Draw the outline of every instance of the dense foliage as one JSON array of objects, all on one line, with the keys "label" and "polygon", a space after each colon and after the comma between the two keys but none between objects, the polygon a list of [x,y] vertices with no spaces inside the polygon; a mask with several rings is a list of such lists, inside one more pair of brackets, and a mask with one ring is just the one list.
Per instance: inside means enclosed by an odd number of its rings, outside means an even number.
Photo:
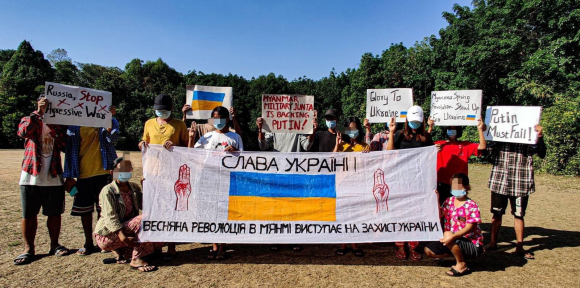
[{"label": "dense foliage", "polygon": [[[329,76],[316,80],[303,77],[290,81],[280,75],[270,74],[248,79],[235,75],[207,74],[193,70],[184,75],[170,67],[160,59],[156,61],[131,60],[123,69],[86,63],[74,63],[63,49],[56,49],[45,58],[42,52],[33,49],[29,42],[23,41],[16,50],[0,50],[0,148],[21,147],[22,141],[15,136],[19,119],[33,109],[36,97],[43,88],[44,80],[112,91],[123,133],[118,148],[134,150],[140,138],[144,121],[153,115],[152,107],[153,99],[159,93],[170,94],[175,100],[174,115],[181,115],[180,108],[185,96],[185,85],[232,86],[234,91],[234,103],[243,132],[246,148],[257,149],[255,118],[261,114],[260,102],[262,93],[286,93],[315,95],[315,108],[321,112],[329,108],[337,108],[346,116],[365,117],[366,88],[410,87],[414,89],[415,102],[429,111],[429,91],[457,89],[483,89],[484,105],[540,105],[544,107],[543,123],[549,151],[545,161],[537,161],[538,167],[555,174],[580,175],[580,114],[579,110],[580,98],[580,2],[573,0],[474,0],[472,8],[455,5],[452,12],[442,13],[449,25],[439,31],[439,37],[431,35],[411,47],[393,44],[380,55],[363,54],[358,67],[341,72],[331,71]],[[467,129],[464,139],[477,140],[475,129]],[[441,131],[436,129],[436,137],[442,138]],[[377,124],[373,129],[378,131],[381,127]]]}]

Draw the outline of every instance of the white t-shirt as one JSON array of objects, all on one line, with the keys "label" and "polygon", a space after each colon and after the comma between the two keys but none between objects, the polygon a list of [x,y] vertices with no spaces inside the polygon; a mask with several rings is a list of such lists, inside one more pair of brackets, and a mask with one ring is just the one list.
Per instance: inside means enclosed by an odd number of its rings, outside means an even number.
[{"label": "white t-shirt", "polygon": [[194,148],[201,148],[211,150],[224,150],[229,144],[235,148],[239,151],[243,151],[243,145],[241,137],[237,133],[233,132],[219,133],[216,131],[211,131],[202,136],[195,145]]},{"label": "white t-shirt", "polygon": [[41,169],[38,175],[34,176],[24,171],[22,171],[20,180],[19,185],[51,186],[60,186],[64,183],[63,179],[62,174],[57,175],[54,179],[49,173],[53,150],[54,144],[54,139],[50,133],[50,129],[47,125],[43,123],[42,137],[41,150]]}]

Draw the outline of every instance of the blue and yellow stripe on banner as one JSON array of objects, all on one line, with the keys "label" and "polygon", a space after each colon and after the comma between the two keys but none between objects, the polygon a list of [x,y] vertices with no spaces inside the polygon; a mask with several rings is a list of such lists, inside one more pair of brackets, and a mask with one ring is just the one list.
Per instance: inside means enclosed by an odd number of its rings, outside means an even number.
[{"label": "blue and yellow stripe on banner", "polygon": [[217,93],[205,91],[193,91],[193,97],[191,107],[193,111],[200,110],[213,110],[215,107],[223,105],[223,101],[225,97],[225,93]]},{"label": "blue and yellow stripe on banner", "polygon": [[400,118],[406,118],[407,114],[407,111],[401,111],[400,114]]},{"label": "blue and yellow stripe on banner", "polygon": [[467,115],[466,118],[466,120],[475,120],[476,115]]},{"label": "blue and yellow stripe on banner", "polygon": [[335,176],[331,175],[276,174],[268,173],[238,172],[230,172],[230,179],[228,213],[228,220],[235,221],[336,221],[336,199]]}]

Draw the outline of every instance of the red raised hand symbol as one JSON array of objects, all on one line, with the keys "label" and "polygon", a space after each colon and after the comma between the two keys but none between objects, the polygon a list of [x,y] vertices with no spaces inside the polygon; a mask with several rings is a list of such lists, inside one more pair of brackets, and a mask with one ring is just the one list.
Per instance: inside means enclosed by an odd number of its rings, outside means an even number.
[{"label": "red raised hand symbol", "polygon": [[373,195],[376,201],[376,213],[383,211],[388,211],[388,202],[389,190],[388,186],[385,182],[384,177],[384,173],[381,169],[377,169],[374,174],[374,180]]},{"label": "red raised hand symbol", "polygon": [[179,167],[179,177],[174,186],[175,193],[177,197],[175,209],[177,211],[188,211],[188,199],[191,193],[190,174],[190,168],[185,164]]}]

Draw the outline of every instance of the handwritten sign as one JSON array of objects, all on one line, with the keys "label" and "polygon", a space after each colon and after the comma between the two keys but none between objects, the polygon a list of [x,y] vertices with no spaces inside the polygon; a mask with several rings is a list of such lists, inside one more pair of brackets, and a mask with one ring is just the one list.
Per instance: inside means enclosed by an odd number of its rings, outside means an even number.
[{"label": "handwritten sign", "polygon": [[412,88],[393,88],[389,89],[367,89],[367,94],[366,117],[370,123],[388,123],[392,117],[396,117],[396,122],[403,123],[406,119],[406,114],[408,109],[413,106],[413,93]]},{"label": "handwritten sign", "polygon": [[482,90],[454,90],[450,91],[433,91],[431,94],[431,111],[430,115],[438,126],[477,126],[477,122],[481,117]]},{"label": "handwritten sign", "polygon": [[314,100],[314,96],[302,95],[264,94],[262,97],[262,118],[264,119],[263,130],[268,132],[287,133],[312,134],[313,130]]},{"label": "handwritten sign", "polygon": [[51,82],[45,82],[45,96],[49,103],[44,118],[46,124],[72,125],[76,126],[97,127],[111,128],[111,118],[110,107],[112,103],[112,93],[104,91],[81,87],[65,85]]},{"label": "handwritten sign", "polygon": [[186,119],[208,119],[212,117],[211,112],[215,107],[222,106],[228,109],[232,107],[233,93],[232,87],[219,87],[195,85],[186,85],[186,104],[190,105],[191,109],[186,114]]},{"label": "handwritten sign", "polygon": [[485,124],[487,128],[484,134],[486,140],[502,142],[520,143],[527,144],[535,144],[537,140],[537,134],[534,127],[539,124],[541,115],[542,107],[538,106],[488,106],[486,112]]}]

